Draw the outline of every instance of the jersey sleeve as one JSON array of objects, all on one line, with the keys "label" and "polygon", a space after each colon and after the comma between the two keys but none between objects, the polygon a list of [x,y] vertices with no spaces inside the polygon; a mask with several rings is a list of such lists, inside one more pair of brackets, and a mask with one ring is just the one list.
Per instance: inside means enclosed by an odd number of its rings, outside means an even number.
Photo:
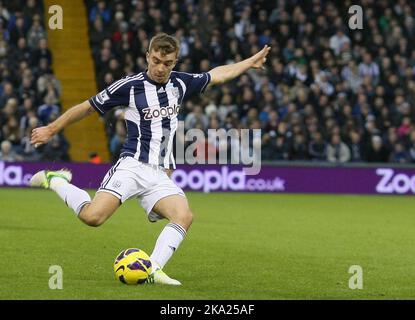
[{"label": "jersey sleeve", "polygon": [[187,97],[197,94],[203,93],[209,83],[211,79],[210,74],[207,72],[203,73],[180,73],[180,78],[182,79],[186,86],[186,90],[185,95]]},{"label": "jersey sleeve", "polygon": [[128,106],[130,97],[131,84],[126,82],[123,77],[123,79],[117,81],[112,84],[105,89],[89,99],[90,104],[94,107],[99,114],[103,115],[110,110],[115,107],[122,106]]}]

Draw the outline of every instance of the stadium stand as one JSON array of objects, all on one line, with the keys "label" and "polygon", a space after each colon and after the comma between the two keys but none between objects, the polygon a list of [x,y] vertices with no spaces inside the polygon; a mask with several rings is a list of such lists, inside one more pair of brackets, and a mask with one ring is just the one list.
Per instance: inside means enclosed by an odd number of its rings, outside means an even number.
[{"label": "stadium stand", "polygon": [[[406,0],[392,1],[385,0],[341,1],[250,0],[214,1],[201,0],[169,1],[156,0],[104,1],[84,0],[88,10],[90,42],[95,63],[98,87],[100,91],[122,76],[145,70],[145,54],[150,38],[158,32],[173,34],[181,41],[181,52],[177,70],[189,72],[204,72],[218,65],[240,61],[258,51],[265,43],[273,47],[265,72],[251,72],[226,85],[210,89],[203,97],[188,101],[182,106],[181,116],[186,128],[262,128],[262,159],[273,161],[290,160],[340,163],[347,162],[378,162],[415,163],[415,49],[411,40],[415,34],[415,2]],[[32,127],[53,120],[59,113],[60,87],[50,68],[52,56],[47,47],[46,34],[42,20],[42,2],[27,0],[25,6],[19,6],[20,1],[7,1],[0,4],[0,68],[1,80],[0,91],[1,157],[15,160],[68,159],[68,143],[61,134],[41,150],[34,149],[28,142],[28,135]],[[114,110],[105,116],[108,145],[113,161],[117,158],[126,135],[121,110]],[[364,26],[362,30],[349,30],[347,22],[349,18],[348,9],[353,3],[364,6]],[[54,153],[53,142],[65,148],[63,154]]]},{"label": "stadium stand", "polygon": [[61,89],[59,80],[54,76],[51,66],[53,57],[48,47],[46,30],[44,26],[43,16],[44,10],[42,1],[29,0],[25,1],[11,0],[13,1],[0,1],[0,128],[0,160],[11,161],[36,161],[40,160],[53,161],[70,161],[68,153],[69,143],[62,134],[57,135],[47,144],[37,149],[30,143],[31,130],[38,126],[47,124],[58,117],[61,109],[60,100]]},{"label": "stadium stand", "polygon": [[[180,39],[182,46],[178,70],[189,72],[201,72],[222,64],[239,61],[258,51],[266,43],[273,47],[266,72],[252,72],[227,85],[208,91],[202,99],[186,102],[182,110],[186,128],[195,127],[206,129],[217,126],[224,128],[262,128],[262,160],[286,160],[345,162],[389,162],[404,163],[415,162],[414,100],[415,96],[415,51],[411,40],[415,33],[414,2],[402,0],[397,2],[367,0],[359,3],[364,6],[364,30],[350,30],[347,26],[349,5],[356,4],[349,1],[248,1],[147,1],[135,0],[131,1],[88,1],[91,45],[93,49],[100,90],[121,76],[145,70],[145,51],[151,36],[161,31],[173,34]],[[122,113],[115,111],[107,117],[107,132],[113,158],[116,158],[125,135],[122,125]]]}]

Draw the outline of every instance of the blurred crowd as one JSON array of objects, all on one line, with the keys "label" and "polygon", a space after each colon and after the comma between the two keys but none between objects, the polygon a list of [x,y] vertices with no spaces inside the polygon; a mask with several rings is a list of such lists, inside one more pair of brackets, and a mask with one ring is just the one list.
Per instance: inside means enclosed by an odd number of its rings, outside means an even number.
[{"label": "blurred crowd", "polygon": [[[146,69],[145,53],[152,36],[161,31],[175,35],[181,43],[180,57],[176,70],[188,72],[205,72],[217,66],[240,61],[257,52],[267,43],[272,48],[265,70],[252,70],[231,82],[209,89],[204,95],[184,102],[180,116],[186,130],[193,128],[204,130],[221,128],[230,129],[262,129],[260,136],[253,137],[261,143],[262,160],[288,160],[342,162],[384,162],[407,163],[415,162],[415,48],[412,40],[415,35],[415,2],[408,0],[391,1],[387,0],[336,1],[256,0],[213,1],[205,0],[153,0],[107,1],[85,0],[88,10],[90,41],[96,68],[97,80],[100,91],[124,75],[130,75]],[[51,70],[52,58],[46,38],[43,2],[34,0],[0,1],[0,160],[69,160],[68,152],[69,144],[61,133],[44,146],[36,150],[29,142],[32,128],[52,122],[60,113],[60,84]],[[106,115],[106,128],[109,146],[113,159],[117,158],[126,136],[122,110],[116,109]],[[350,6],[358,4],[363,8],[363,29],[351,30],[348,24]],[[220,147],[214,140],[207,142],[209,152],[218,152]]]},{"label": "blurred crowd", "polygon": [[[415,162],[415,129],[414,125],[415,81],[415,50],[413,41],[415,34],[415,2],[408,0],[389,1],[385,0],[338,1],[254,0],[215,1],[203,0],[163,0],[99,1],[86,0],[89,9],[90,39],[96,65],[98,88],[103,89],[118,78],[146,70],[145,53],[151,37],[160,31],[175,35],[181,42],[180,58],[176,70],[188,72],[204,72],[219,65],[238,62],[257,52],[266,44],[272,47],[265,71],[252,71],[229,83],[213,88],[200,97],[183,103],[181,115],[186,129],[199,128],[206,131],[210,128],[262,129],[262,160],[302,160],[338,162],[393,162],[404,163]],[[116,159],[126,135],[120,109],[107,115],[107,131],[111,153]],[[357,4],[363,8],[363,30],[350,30],[348,24],[350,6]],[[210,147],[217,150],[215,143],[211,140]]]},{"label": "blurred crowd", "polygon": [[33,128],[47,124],[55,119],[60,113],[60,84],[54,75],[51,68],[52,60],[52,55],[47,42],[47,35],[44,25],[44,14],[43,1],[35,0],[9,0],[0,2],[0,161],[70,161],[68,154],[69,145],[62,134],[54,136],[49,143],[37,149],[30,142],[30,136]]}]

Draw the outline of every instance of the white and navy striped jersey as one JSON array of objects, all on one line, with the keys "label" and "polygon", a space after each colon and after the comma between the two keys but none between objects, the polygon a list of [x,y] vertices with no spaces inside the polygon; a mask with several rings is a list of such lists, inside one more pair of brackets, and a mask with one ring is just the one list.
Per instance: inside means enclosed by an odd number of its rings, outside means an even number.
[{"label": "white and navy striped jersey", "polygon": [[145,71],[133,76],[127,76],[115,82],[99,93],[89,99],[90,104],[102,115],[114,107],[125,106],[125,119],[127,130],[127,138],[123,146],[120,156],[130,156],[144,163],[162,166],[166,168],[175,168],[175,163],[172,151],[173,147],[173,140],[178,124],[178,113],[183,99],[197,93],[202,93],[210,81],[210,73],[192,74],[172,71],[167,84],[159,84],[151,80]]}]

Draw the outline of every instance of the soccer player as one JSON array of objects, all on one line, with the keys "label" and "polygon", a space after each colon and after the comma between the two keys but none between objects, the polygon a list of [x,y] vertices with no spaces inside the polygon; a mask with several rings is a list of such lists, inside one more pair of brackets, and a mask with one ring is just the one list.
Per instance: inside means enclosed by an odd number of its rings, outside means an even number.
[{"label": "soccer player", "polygon": [[162,32],[151,39],[146,56],[149,69],[132,76],[127,76],[115,82],[93,97],[71,108],[49,125],[37,128],[32,131],[31,142],[36,145],[47,143],[52,137],[67,126],[80,120],[94,112],[102,115],[114,107],[123,106],[125,111],[125,120],[127,128],[127,137],[118,161],[108,172],[92,201],[87,192],[70,183],[72,176],[71,172],[65,170],[53,171],[43,170],[36,173],[31,180],[31,186],[52,189],[75,213],[78,218],[87,225],[97,227],[104,223],[117,209],[122,203],[131,198],[137,198],[148,215],[149,221],[153,222],[164,218],[169,221],[160,234],[150,257],[153,267],[153,273],[149,276],[148,283],[159,283],[179,286],[180,282],[167,276],[162,269],[182,242],[192,222],[193,216],[184,193],[167,175],[167,169],[175,167],[172,150],[172,144],[178,121],[177,116],[183,100],[194,94],[202,93],[206,87],[224,83],[237,77],[251,68],[262,68],[271,47],[266,46],[260,51],[249,58],[237,63],[217,67],[205,73],[195,74],[173,71],[179,55],[179,41],[175,38]]}]

